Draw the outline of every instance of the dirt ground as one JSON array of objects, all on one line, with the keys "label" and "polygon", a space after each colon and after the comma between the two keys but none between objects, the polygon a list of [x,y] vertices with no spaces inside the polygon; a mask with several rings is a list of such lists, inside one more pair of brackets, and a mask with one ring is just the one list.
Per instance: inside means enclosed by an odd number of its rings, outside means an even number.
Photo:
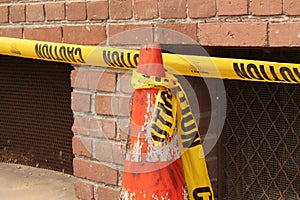
[{"label": "dirt ground", "polygon": [[54,171],[25,166],[24,165],[12,164],[0,163],[0,200],[14,200],[18,199],[23,200],[73,200],[77,199],[74,192],[74,185],[75,178],[72,176]]}]

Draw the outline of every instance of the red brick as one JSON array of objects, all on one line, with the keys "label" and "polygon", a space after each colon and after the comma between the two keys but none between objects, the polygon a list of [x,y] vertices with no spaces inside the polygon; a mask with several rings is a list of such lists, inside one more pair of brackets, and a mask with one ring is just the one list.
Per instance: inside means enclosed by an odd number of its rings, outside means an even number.
[{"label": "red brick", "polygon": [[95,199],[94,198],[94,185],[92,184],[77,180],[74,184],[74,188],[76,196],[80,199],[89,200]]},{"label": "red brick", "polygon": [[74,120],[73,131],[76,133],[89,136],[100,138],[115,139],[116,135],[116,123],[114,120],[102,119],[98,119],[91,117],[74,115]]},{"label": "red brick", "polygon": [[118,181],[118,173],[117,169],[112,168],[108,166],[97,162],[79,159],[80,158],[76,158],[73,160],[74,176],[75,176],[97,182],[101,182],[107,184],[117,185]]},{"label": "red brick", "polygon": [[286,15],[292,15],[297,16],[295,15],[300,15],[300,1],[298,0],[283,0],[283,13]]},{"label": "red brick", "polygon": [[102,72],[98,78],[99,78],[99,81],[97,83],[97,91],[113,92],[115,91],[116,83],[116,73],[110,72]]},{"label": "red brick", "polygon": [[188,0],[188,16],[191,18],[199,18],[212,17],[216,15],[216,5],[215,1],[207,0]]},{"label": "red brick", "polygon": [[204,46],[258,46],[263,47],[261,46],[266,46],[267,34],[267,23],[263,22],[250,22],[246,23],[246,22],[241,23],[237,22],[238,23],[206,23],[200,24],[200,44]]},{"label": "red brick", "polygon": [[45,20],[44,11],[44,4],[40,3],[38,4],[27,4],[26,7],[26,21],[31,22],[40,22]]},{"label": "red brick", "polygon": [[129,116],[130,114],[130,106],[131,108],[130,101],[130,97],[119,96],[105,95],[96,95],[95,100],[95,110],[97,114],[109,115],[124,116]]},{"label": "red brick", "polygon": [[0,28],[0,36],[5,37],[20,38],[22,38],[22,28]]},{"label": "red brick", "polygon": [[77,78],[77,74],[79,70],[73,70],[72,69],[70,78],[71,82],[70,83],[71,87],[75,87],[76,79]]},{"label": "red brick", "polygon": [[300,45],[300,31],[299,33],[300,27],[300,22],[289,22],[287,23],[271,23],[269,26],[269,45],[272,47],[299,47]]},{"label": "red brick", "polygon": [[273,15],[277,15],[282,14],[282,0],[254,0],[250,1],[250,14],[255,15],[266,15],[264,16]]},{"label": "red brick", "polygon": [[67,20],[71,21],[82,20],[86,20],[87,15],[86,10],[86,2],[68,2],[66,5],[66,14]]},{"label": "red brick", "polygon": [[91,20],[103,20],[108,18],[108,1],[106,0],[103,0],[99,1],[95,1],[87,2],[87,9],[88,19]]},{"label": "red brick", "polygon": [[160,0],[160,17],[163,18],[186,18],[186,0],[172,0],[174,1],[166,0]]},{"label": "red brick", "polygon": [[43,41],[56,42],[61,42],[62,40],[62,31],[60,27],[50,27],[44,28],[40,27],[42,28],[24,28],[24,39],[30,39]]},{"label": "red brick", "polygon": [[130,120],[123,120],[118,122],[118,126],[119,138],[117,139],[123,140],[127,140],[128,138],[129,132]]},{"label": "red brick", "polygon": [[65,4],[62,2],[49,2],[45,4],[45,6],[46,20],[49,21],[64,20],[65,18]]},{"label": "red brick", "polygon": [[153,19],[158,17],[158,0],[134,0],[134,18],[137,19]]},{"label": "red brick", "polygon": [[172,24],[157,24],[158,29],[157,32],[157,36],[159,43],[172,44],[195,44],[197,40],[197,24],[193,23],[174,23]]},{"label": "red brick", "polygon": [[119,144],[115,142],[111,142],[104,140],[100,140],[95,142],[95,159],[102,161],[119,164],[123,164],[124,162],[125,153],[125,149],[124,145]]},{"label": "red brick", "polygon": [[78,155],[86,156],[87,157],[91,158],[92,156],[92,140],[90,138],[86,138],[78,136],[74,136],[72,139],[72,142],[73,154]]},{"label": "red brick", "polygon": [[63,39],[64,43],[81,44],[97,45],[100,44],[106,40],[106,36],[105,25],[87,25],[85,26],[64,26],[63,29]]},{"label": "red brick", "polygon": [[19,4],[17,5],[11,5],[10,8],[10,18],[11,22],[24,22],[25,20],[25,5],[23,4]]},{"label": "red brick", "polygon": [[17,2],[21,0],[0,0],[0,3],[8,3]]},{"label": "red brick", "polygon": [[124,93],[131,94],[133,94],[134,90],[134,88],[132,86],[131,82],[132,74],[126,73],[127,74],[122,74],[121,73],[119,82],[120,84],[120,91]]},{"label": "red brick", "polygon": [[111,20],[112,19],[128,19],[132,18],[132,0],[112,0],[108,1],[110,2],[109,11]]},{"label": "red brick", "polygon": [[89,94],[82,93],[72,92],[72,100],[71,107],[73,111],[84,112],[90,112],[90,107],[91,95]]},{"label": "red brick", "polygon": [[216,0],[217,10],[218,15],[243,15],[247,14],[248,10],[248,0]]},{"label": "red brick", "polygon": [[0,23],[7,23],[8,21],[8,6],[2,5],[0,5]]},{"label": "red brick", "polygon": [[140,45],[142,44],[146,44],[150,42],[153,42],[153,36],[152,25],[150,24],[109,24],[109,44],[112,45],[121,45],[136,44]]},{"label": "red brick", "polygon": [[106,186],[98,186],[97,190],[97,194],[96,195],[98,196],[97,200],[114,200],[119,199],[119,197],[120,189],[111,188]]},{"label": "red brick", "polygon": [[116,83],[116,74],[112,72],[105,72],[93,70],[77,70],[72,72],[72,77],[71,86],[75,88],[80,88],[92,90],[102,91],[109,92],[113,92],[115,91]]},{"label": "red brick", "polygon": [[[113,104],[117,104],[117,101],[113,100],[115,101],[112,100],[113,96],[109,95],[110,96],[98,95],[95,98],[95,109],[96,113],[106,115],[113,115],[114,113],[112,109],[113,107],[112,103]],[[114,98],[116,98],[115,96]]]}]

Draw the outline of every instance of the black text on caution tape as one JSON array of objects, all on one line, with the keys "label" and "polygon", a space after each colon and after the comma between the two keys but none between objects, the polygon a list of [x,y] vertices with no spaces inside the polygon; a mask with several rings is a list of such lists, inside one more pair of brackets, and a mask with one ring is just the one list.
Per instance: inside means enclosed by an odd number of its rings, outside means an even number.
[{"label": "black text on caution tape", "polygon": [[181,115],[182,117],[180,125],[182,132],[181,136],[183,148],[190,148],[201,144],[201,141],[199,135],[198,128],[195,121],[187,99],[186,96],[183,91],[180,87],[176,87],[178,99],[179,98],[181,110]]},{"label": "black text on caution tape", "polygon": [[85,60],[83,59],[82,52],[81,48],[77,47],[76,48],[74,47],[61,45],[43,44],[36,43],[35,48],[35,52],[38,57],[44,59],[52,60],[57,61],[61,61],[77,63],[85,63]]},{"label": "black text on caution tape", "polygon": [[135,53],[125,52],[113,51],[107,50],[109,51],[104,50],[103,53],[103,59],[104,61],[108,66],[122,68],[133,68],[137,67],[139,54]]},{"label": "black text on caution tape", "polygon": [[295,83],[299,83],[300,77],[300,73],[297,67],[292,67],[280,66],[279,68],[275,69],[275,67],[271,65],[264,65],[262,64],[258,65],[251,63],[247,64],[243,63],[233,63],[233,68],[236,74],[243,79],[254,80],[267,81],[284,82]]},{"label": "black text on caution tape", "polygon": [[158,102],[155,111],[151,126],[151,134],[152,138],[156,143],[160,143],[164,142],[167,136],[169,131],[171,130],[173,125],[171,120],[175,117],[173,111],[172,98],[173,96],[170,90],[166,89],[168,90],[162,91],[160,91],[160,93],[157,98]]},{"label": "black text on caution tape", "polygon": [[194,189],[193,194],[193,198],[196,200],[212,200],[212,195],[211,191],[209,187],[200,187],[202,188],[198,188]]}]

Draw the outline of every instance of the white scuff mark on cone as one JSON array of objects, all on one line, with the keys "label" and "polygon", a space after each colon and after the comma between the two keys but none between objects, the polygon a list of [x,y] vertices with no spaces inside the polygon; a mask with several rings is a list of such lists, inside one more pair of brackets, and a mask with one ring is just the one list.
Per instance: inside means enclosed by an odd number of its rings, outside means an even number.
[{"label": "white scuff mark on cone", "polygon": [[146,112],[149,113],[151,108],[151,94],[149,93],[147,93],[147,107]]},{"label": "white scuff mark on cone", "polygon": [[131,200],[135,199],[136,195],[135,192],[130,193],[127,189],[123,187],[120,194],[120,200]]},{"label": "white scuff mark on cone", "polygon": [[183,186],[182,190],[183,192],[183,199],[185,200],[189,200],[189,196],[188,191],[186,186]]},{"label": "white scuff mark on cone", "polygon": [[130,161],[135,162],[141,162],[142,157],[142,153],[141,150],[143,145],[144,144],[140,142],[140,131],[138,134],[138,137],[136,141],[133,145],[132,151],[131,153],[131,157]]}]

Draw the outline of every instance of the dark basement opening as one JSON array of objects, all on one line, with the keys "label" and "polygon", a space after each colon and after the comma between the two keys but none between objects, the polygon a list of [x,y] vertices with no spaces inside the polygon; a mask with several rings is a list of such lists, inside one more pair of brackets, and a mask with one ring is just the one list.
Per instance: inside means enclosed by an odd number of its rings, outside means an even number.
[{"label": "dark basement opening", "polygon": [[21,164],[48,169],[73,174],[73,167],[72,162],[73,158],[72,147],[72,141],[73,133],[71,129],[73,122],[73,116],[71,108],[71,96],[70,75],[73,68],[71,65],[67,64],[28,59],[6,56],[0,56],[0,162],[14,163]]}]

